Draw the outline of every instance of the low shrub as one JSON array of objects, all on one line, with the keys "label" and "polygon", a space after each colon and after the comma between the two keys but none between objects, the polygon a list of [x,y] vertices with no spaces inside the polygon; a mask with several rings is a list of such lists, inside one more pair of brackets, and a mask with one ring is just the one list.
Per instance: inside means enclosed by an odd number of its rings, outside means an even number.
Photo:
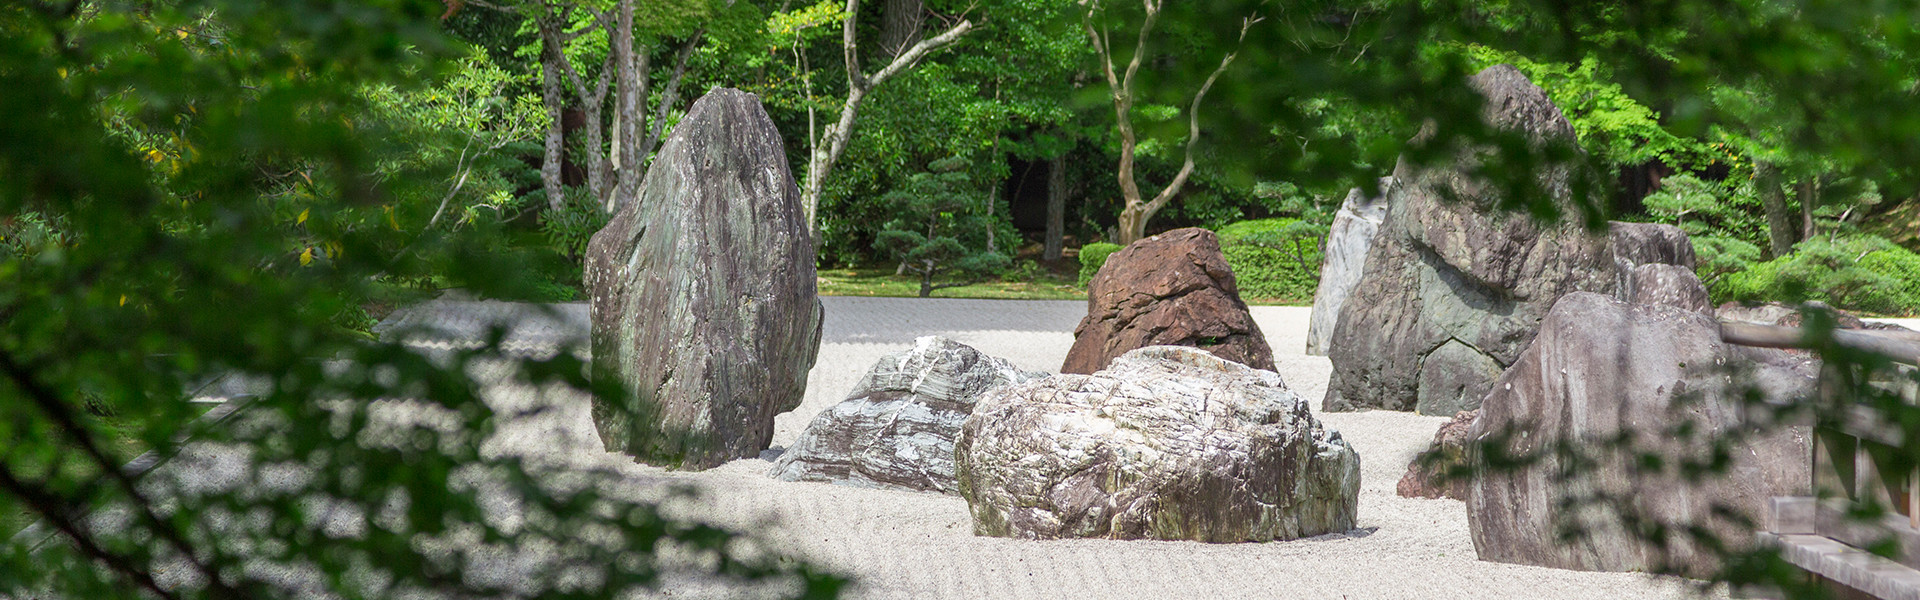
[{"label": "low shrub", "polygon": [[1770,261],[1757,263],[1745,271],[1727,274],[1714,290],[1716,297],[1744,302],[1819,300],[1839,308],[1888,315],[1920,315],[1920,256],[1877,236],[1856,235],[1829,240],[1812,240],[1796,245],[1792,254]]},{"label": "low shrub", "polygon": [[1083,245],[1079,251],[1079,259],[1081,266],[1077,285],[1086,286],[1103,265],[1111,254],[1121,249],[1120,245],[1104,242],[1096,242]]},{"label": "low shrub", "polygon": [[1226,259],[1236,275],[1239,291],[1242,297],[1297,302],[1310,301],[1317,288],[1322,257],[1321,242],[1326,232],[1325,226],[1293,218],[1274,218],[1236,222],[1220,229],[1218,233]]}]

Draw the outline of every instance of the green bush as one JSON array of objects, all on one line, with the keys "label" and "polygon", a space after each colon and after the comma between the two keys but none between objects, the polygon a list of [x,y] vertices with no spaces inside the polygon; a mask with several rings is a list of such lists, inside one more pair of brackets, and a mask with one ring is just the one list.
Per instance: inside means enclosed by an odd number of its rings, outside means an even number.
[{"label": "green bush", "polygon": [[1813,240],[1796,245],[1793,253],[1775,260],[1754,264],[1751,269],[1726,275],[1715,289],[1716,295],[1727,299],[1747,302],[1820,300],[1839,308],[1882,314],[1901,315],[1920,314],[1920,256],[1877,236],[1858,235],[1831,240]]},{"label": "green bush", "polygon": [[1239,291],[1243,297],[1292,301],[1306,301],[1311,299],[1316,291],[1322,259],[1321,242],[1326,232],[1326,226],[1293,218],[1274,218],[1239,222],[1223,227],[1218,233],[1226,259],[1236,275]]},{"label": "green bush", "polygon": [[565,203],[557,210],[548,207],[540,216],[540,231],[551,249],[577,263],[584,258],[585,250],[592,236],[604,227],[610,216],[602,210],[595,199],[582,188],[568,188],[565,194]]},{"label": "green bush", "polygon": [[1123,248],[1116,244],[1101,242],[1096,242],[1083,245],[1079,251],[1079,259],[1081,266],[1078,283],[1081,286],[1086,286],[1103,265],[1111,254]]}]

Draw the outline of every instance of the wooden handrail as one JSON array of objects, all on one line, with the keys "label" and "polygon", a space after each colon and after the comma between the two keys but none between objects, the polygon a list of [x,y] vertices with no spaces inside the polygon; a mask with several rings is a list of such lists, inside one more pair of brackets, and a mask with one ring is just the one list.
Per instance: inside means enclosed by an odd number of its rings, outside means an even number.
[{"label": "wooden handrail", "polygon": [[[1727,343],[1745,346],[1773,348],[1810,348],[1814,346],[1802,328],[1737,322],[1721,322],[1720,327],[1721,340]],[[1858,330],[1835,329],[1831,332],[1834,342],[1847,348],[1875,353],[1904,364],[1920,366],[1920,341],[1902,336],[1879,334]]]}]

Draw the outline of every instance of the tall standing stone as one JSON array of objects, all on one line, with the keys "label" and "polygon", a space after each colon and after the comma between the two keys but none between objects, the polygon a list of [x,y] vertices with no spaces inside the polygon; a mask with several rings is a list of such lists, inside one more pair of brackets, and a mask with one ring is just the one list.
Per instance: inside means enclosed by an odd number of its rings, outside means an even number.
[{"label": "tall standing stone", "polygon": [[[1455,164],[1422,169],[1402,160],[1386,198],[1388,212],[1368,251],[1363,274],[1343,306],[1327,348],[1333,371],[1323,406],[1327,411],[1380,408],[1443,416],[1477,408],[1497,376],[1524,351],[1554,300],[1575,290],[1617,294],[1634,265],[1667,260],[1691,262],[1693,253],[1682,232],[1667,226],[1616,223],[1623,235],[1595,234],[1574,223],[1547,224],[1500,208],[1502,188],[1476,175],[1473,156],[1466,155]],[[1573,127],[1541,91],[1511,66],[1497,65],[1478,73],[1470,83],[1487,98],[1485,118],[1495,127],[1527,133],[1539,142],[1573,140]],[[1549,167],[1535,172],[1539,189],[1550,191],[1561,206],[1572,206],[1568,167]]]},{"label": "tall standing stone", "polygon": [[755,95],[720,87],[697,100],[660,149],[639,190],[590,241],[584,270],[591,306],[594,377],[616,379],[631,396],[622,402],[596,397],[592,414],[605,447],[653,463],[700,470],[756,454],[770,445],[775,414],[798,407],[819,346],[822,309],[817,297],[814,249],[780,136]]},{"label": "tall standing stone", "polygon": [[1089,284],[1088,314],[1075,329],[1075,341],[1062,365],[1062,373],[1089,374],[1101,369],[1118,356],[1143,347],[1165,345],[1196,347],[1222,358],[1260,369],[1274,370],[1273,354],[1251,313],[1237,292],[1237,282],[1213,232],[1204,229],[1183,228],[1144,238],[1112,254]]},{"label": "tall standing stone", "polygon": [[1342,306],[1361,277],[1372,240],[1387,211],[1385,196],[1393,183],[1391,176],[1380,180],[1381,196],[1369,197],[1358,188],[1352,189],[1336,214],[1327,235],[1319,282],[1316,288],[1307,337],[1305,353],[1311,355],[1325,355]]},{"label": "tall standing stone", "polygon": [[[1735,347],[1722,342],[1713,316],[1671,304],[1629,304],[1600,294],[1574,293],[1561,297],[1544,320],[1538,337],[1497,381],[1466,436],[1471,441],[1496,445],[1502,456],[1534,459],[1482,470],[1466,484],[1469,529],[1481,560],[1585,570],[1644,571],[1667,567],[1698,578],[1714,574],[1719,565],[1715,552],[1688,537],[1693,528],[1709,531],[1738,552],[1752,539],[1752,526],[1722,512],[1722,508],[1757,519],[1771,496],[1807,494],[1812,477],[1810,428],[1772,421],[1768,411],[1743,407],[1748,392],[1774,407],[1812,397],[1818,365],[1777,350]],[[1722,464],[1725,472],[1691,472],[1687,465]],[[1561,536],[1563,523],[1576,525],[1583,535],[1570,540]],[[1643,537],[1650,532],[1666,532],[1658,544]],[[1715,448],[1714,439],[1735,439],[1731,447]],[[1736,378],[1729,365],[1743,365]]]}]

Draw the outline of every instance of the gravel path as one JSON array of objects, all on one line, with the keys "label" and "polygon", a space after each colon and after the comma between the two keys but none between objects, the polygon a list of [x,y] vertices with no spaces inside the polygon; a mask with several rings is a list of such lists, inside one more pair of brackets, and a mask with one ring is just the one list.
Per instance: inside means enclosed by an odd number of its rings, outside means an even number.
[{"label": "gravel path", "polygon": [[[778,548],[856,577],[853,598],[1522,598],[1537,599],[1685,597],[1694,595],[1686,583],[1634,574],[1590,573],[1481,562],[1474,557],[1463,502],[1398,498],[1392,489],[1408,463],[1445,419],[1382,411],[1318,415],[1352,443],[1363,459],[1358,530],[1311,539],[1253,544],[1097,540],[1027,541],[973,536],[965,502],[957,497],[812,483],[778,482],[766,477],[770,459],[794,440],[815,413],[838,402],[879,356],[906,348],[918,335],[941,334],[1029,369],[1056,370],[1072,343],[1072,329],[1085,312],[1084,302],[827,297],[824,342],[801,408],[778,417],[773,449],[758,459],[739,460],[701,473],[666,472],[600,452],[582,401],[562,408],[543,424],[508,427],[497,441],[507,451],[567,455],[572,463],[616,467],[631,475],[635,492],[645,495],[665,481],[689,484],[701,491],[700,501],[678,507],[681,514],[758,532]],[[1252,311],[1276,352],[1276,366],[1290,386],[1317,405],[1331,368],[1325,358],[1302,355],[1309,308],[1256,306]],[[423,307],[455,318],[397,315],[395,323],[445,321],[469,335],[526,306],[466,303]],[[585,328],[584,306],[567,305],[525,330],[535,341],[561,340],[560,329]]]},{"label": "gravel path", "polygon": [[[1082,302],[827,297],[824,340],[801,408],[778,417],[772,449],[758,458],[738,460],[701,473],[665,471],[602,451],[590,419],[588,398],[574,390],[536,390],[512,383],[508,363],[479,364],[476,376],[491,383],[485,395],[503,417],[482,452],[517,455],[560,469],[596,468],[620,474],[612,493],[640,498],[668,499],[674,486],[697,489],[697,499],[667,501],[669,512],[753,532],[779,551],[855,577],[852,598],[1450,598],[1475,599],[1677,598],[1695,595],[1689,583],[1637,574],[1579,572],[1476,561],[1463,502],[1397,498],[1392,489],[1408,463],[1445,419],[1382,411],[1317,415],[1351,442],[1363,460],[1357,530],[1287,542],[1227,544],[1091,540],[1031,541],[973,536],[965,501],[953,496],[771,480],[766,475],[772,457],[793,441],[815,414],[839,401],[881,355],[907,348],[919,335],[940,334],[1030,369],[1057,370],[1072,342],[1072,330],[1086,310]],[[430,349],[470,346],[496,327],[504,327],[506,346],[516,354],[542,355],[583,341],[587,322],[584,304],[544,306],[472,301],[439,301],[397,311],[377,331]],[[1276,366],[1290,386],[1317,406],[1331,369],[1325,358],[1302,355],[1309,308],[1256,306],[1252,312],[1276,352]],[[245,474],[247,459],[228,448],[192,444],[156,471],[154,483],[184,486],[231,485]],[[512,581],[540,563],[536,555],[469,567],[467,577],[480,581]],[[432,411],[419,402],[379,402],[372,408],[376,420],[406,423]],[[733,597],[733,592],[690,586],[662,590],[665,597]],[[304,588],[305,575],[289,571],[287,584]]]}]

